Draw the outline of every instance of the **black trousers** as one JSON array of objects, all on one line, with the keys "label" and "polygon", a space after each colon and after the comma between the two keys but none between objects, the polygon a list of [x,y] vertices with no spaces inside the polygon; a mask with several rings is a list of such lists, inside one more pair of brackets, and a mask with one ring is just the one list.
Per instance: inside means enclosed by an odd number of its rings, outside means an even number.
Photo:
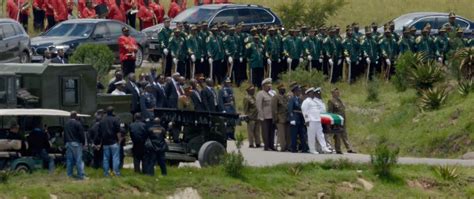
[{"label": "black trousers", "polygon": [[186,77],[186,79],[190,79],[188,78],[190,77],[186,76],[186,70],[187,66],[185,61],[178,61],[176,70],[181,75]]},{"label": "black trousers", "polygon": [[235,60],[234,63],[234,67],[233,65],[235,84],[236,82],[237,86],[240,86],[241,83],[247,79],[247,61],[244,59],[241,63],[240,60]]},{"label": "black trousers", "polygon": [[359,76],[360,76],[361,72],[363,73],[363,70],[358,62],[354,61],[351,61],[351,64],[350,69],[349,69],[349,65],[347,69],[350,71],[347,72],[350,72],[350,83],[354,83]]},{"label": "black trousers", "polygon": [[25,31],[28,32],[28,17],[29,19],[28,15],[27,15],[20,13],[19,17],[19,21],[22,25]]},{"label": "black trousers", "polygon": [[[143,147],[138,147],[134,146],[134,147],[132,150],[133,159],[134,171],[137,173],[141,173],[143,170],[145,166],[144,165],[144,151]],[[144,143],[140,144],[143,145],[143,144]]]},{"label": "black trousers", "polygon": [[45,12],[46,11],[42,10],[33,9],[34,22],[34,26],[35,30],[39,31],[43,31],[44,29]]},{"label": "black trousers", "polygon": [[125,60],[127,61],[122,61],[122,70],[124,77],[126,77],[131,73],[135,73],[135,68],[136,68],[135,64],[135,60]]},{"label": "black trousers", "polygon": [[96,169],[102,168],[103,162],[103,155],[102,146],[100,149],[96,150],[94,148],[93,153],[93,162],[92,167]]},{"label": "black trousers", "polygon": [[127,24],[136,29],[136,14],[132,14],[128,13],[127,12],[126,19]]},{"label": "black trousers", "polygon": [[46,16],[48,24],[47,25],[46,29],[48,30],[53,27],[56,23],[53,15],[48,15]]},{"label": "black trousers", "polygon": [[166,66],[163,67],[165,67],[164,70],[165,76],[171,76],[171,72],[172,66],[173,65],[172,58],[170,54],[169,53],[166,57]]},{"label": "black trousers", "polygon": [[214,60],[213,63],[213,77],[214,81],[218,84],[222,84],[221,83],[224,79],[226,75],[225,73],[226,71],[227,65],[226,67],[226,62],[225,62],[222,60]]},{"label": "black trousers", "polygon": [[298,152],[298,148],[299,149],[303,152],[307,152],[309,149],[307,143],[307,134],[305,126],[302,124],[299,124],[295,125],[290,125],[291,141],[291,152]]},{"label": "black trousers", "polygon": [[251,81],[254,86],[259,88],[261,87],[261,83],[263,80],[264,70],[261,66],[260,68],[251,68]]},{"label": "black trousers", "polygon": [[300,63],[299,59],[293,59],[291,63],[291,69],[294,70],[298,67]]},{"label": "black trousers", "polygon": [[281,70],[284,68],[284,62],[280,60],[280,62],[277,61],[279,60],[274,60],[273,62],[272,60],[271,69],[271,79],[272,77],[273,81],[275,81],[279,79],[279,75],[283,72],[285,72]]},{"label": "black trousers", "polygon": [[308,67],[309,67],[313,70],[316,70],[320,72],[323,72],[323,63],[320,63],[319,60],[311,60],[311,61]]},{"label": "black trousers", "polygon": [[268,149],[274,150],[275,129],[273,124],[273,120],[271,119],[264,119],[262,122],[262,136],[264,143],[264,149],[266,150],[270,150]]},{"label": "black trousers", "polygon": [[158,162],[159,168],[160,166],[161,173],[164,177],[165,176],[167,175],[167,171],[165,159],[165,154],[164,152],[154,153],[150,152],[146,152],[144,157],[143,172],[143,173],[147,175],[154,176],[155,170],[154,172],[154,167]]},{"label": "black trousers", "polygon": [[[331,83],[335,83],[341,79],[342,75],[342,59],[340,64],[336,63],[338,62],[338,59],[333,60],[334,62],[334,63],[332,71],[332,76]],[[330,66],[329,64],[329,69],[331,70]]]}]

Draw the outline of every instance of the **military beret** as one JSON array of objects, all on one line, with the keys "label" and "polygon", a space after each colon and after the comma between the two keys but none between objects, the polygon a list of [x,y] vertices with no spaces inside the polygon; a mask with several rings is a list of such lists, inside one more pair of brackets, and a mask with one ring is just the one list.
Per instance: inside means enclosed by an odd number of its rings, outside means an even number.
[{"label": "military beret", "polygon": [[309,88],[305,91],[305,94],[307,94],[311,92],[314,92],[315,91],[313,87]]},{"label": "military beret", "polygon": [[178,72],[176,72],[172,74],[173,78],[175,76],[180,76],[180,73]]},{"label": "military beret", "polygon": [[331,92],[335,92],[340,90],[336,87],[337,88],[332,89]]},{"label": "military beret", "polygon": [[217,31],[218,30],[217,26],[214,26],[210,29],[213,31]]},{"label": "military beret", "polygon": [[296,85],[291,86],[291,91],[293,91],[293,92],[297,90],[300,90],[302,88],[300,86],[296,84]]},{"label": "military beret", "polygon": [[250,32],[254,32],[258,31],[256,27],[254,25],[250,30]]},{"label": "military beret", "polygon": [[359,24],[355,22],[353,24],[352,22],[352,27],[359,27]]},{"label": "military beret", "polygon": [[277,89],[285,89],[285,85],[281,83],[277,86]]},{"label": "military beret", "polygon": [[275,31],[275,28],[273,27],[271,27],[267,30],[270,31]]},{"label": "military beret", "polygon": [[464,30],[462,28],[458,28],[457,31],[457,33],[464,33]]},{"label": "military beret", "polygon": [[192,25],[191,30],[197,30],[198,29],[197,26],[193,26]]},{"label": "military beret", "polygon": [[455,13],[454,12],[450,12],[449,15],[450,18],[455,17],[456,17]]},{"label": "military beret", "polygon": [[237,28],[233,26],[232,26],[228,29],[231,30],[235,30]]},{"label": "military beret", "polygon": [[249,85],[246,89],[246,91],[249,91],[254,89],[256,88],[252,85]]},{"label": "military beret", "polygon": [[373,27],[377,27],[377,25],[374,21],[371,25]]},{"label": "military beret", "polygon": [[271,78],[267,78],[263,80],[261,84],[261,85],[270,84],[272,83],[272,79]]},{"label": "military beret", "polygon": [[173,32],[176,33],[182,32],[177,28],[175,28]]}]

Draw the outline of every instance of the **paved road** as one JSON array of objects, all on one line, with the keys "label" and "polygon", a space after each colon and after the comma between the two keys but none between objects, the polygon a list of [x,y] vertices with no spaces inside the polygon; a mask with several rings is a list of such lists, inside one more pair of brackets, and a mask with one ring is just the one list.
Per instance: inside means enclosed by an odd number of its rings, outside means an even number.
[{"label": "paved road", "polygon": [[[261,148],[255,149],[248,148],[248,142],[245,142],[241,150],[248,165],[260,167],[269,166],[285,163],[296,163],[319,162],[323,162],[328,159],[332,159],[336,160],[342,158],[346,158],[353,162],[360,163],[366,163],[370,162],[370,155],[362,154],[345,154],[341,155],[335,154],[321,154],[317,155],[311,154],[294,153],[284,152],[279,152],[265,151]],[[474,166],[474,160],[448,159],[424,158],[400,157],[398,162],[401,164],[417,164],[440,165],[453,165],[470,166]],[[230,141],[228,143],[228,151],[232,151],[236,150],[235,143]]]}]

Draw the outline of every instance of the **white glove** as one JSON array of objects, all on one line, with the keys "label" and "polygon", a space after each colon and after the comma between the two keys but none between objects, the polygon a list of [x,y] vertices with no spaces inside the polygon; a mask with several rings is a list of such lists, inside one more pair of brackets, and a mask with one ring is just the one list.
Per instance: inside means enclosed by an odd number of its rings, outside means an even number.
[{"label": "white glove", "polygon": [[176,66],[178,63],[178,59],[177,58],[173,58],[173,62]]},{"label": "white glove", "polygon": [[167,48],[166,47],[163,51],[164,54],[167,55],[168,55],[169,52]]},{"label": "white glove", "polygon": [[292,59],[291,58],[287,58],[287,63],[290,64],[292,63]]},{"label": "white glove", "polygon": [[211,63],[212,65],[213,60],[214,59],[210,58],[208,60],[210,65]]},{"label": "white glove", "polygon": [[361,61],[362,59],[362,57],[358,57],[358,60]]},{"label": "white glove", "polygon": [[443,62],[443,58],[441,57],[439,57],[438,60],[441,64]]},{"label": "white glove", "polygon": [[267,59],[267,64],[270,65],[272,64],[272,61],[269,59]]},{"label": "white glove", "polygon": [[230,55],[228,58],[228,61],[231,65],[233,63],[233,59]]},{"label": "white glove", "polygon": [[346,61],[348,64],[352,62],[351,61],[349,57],[346,57]]},{"label": "white glove", "polygon": [[319,58],[319,63],[323,63],[323,59],[321,58]]},{"label": "white glove", "polygon": [[293,121],[290,121],[290,125],[296,125],[296,123],[293,119]]},{"label": "white glove", "polygon": [[338,59],[337,65],[339,65],[343,62],[342,61],[341,59]]},{"label": "white glove", "polygon": [[385,62],[386,60],[387,65],[391,65],[391,63],[390,59],[386,59]]},{"label": "white glove", "polygon": [[204,61],[204,58],[201,58],[201,63],[205,62]]},{"label": "white glove", "polygon": [[240,57],[239,59],[240,63],[243,63],[243,57]]},{"label": "white glove", "polygon": [[299,62],[302,63],[303,62],[303,58],[299,58]]},{"label": "white glove", "polygon": [[278,62],[279,63],[281,63],[281,59],[279,57]]},{"label": "white glove", "polygon": [[370,58],[366,58],[366,61],[369,66],[371,63],[371,62]]},{"label": "white glove", "polygon": [[192,62],[196,62],[196,58],[194,54],[192,54],[191,57]]},{"label": "white glove", "polygon": [[330,65],[333,65],[334,63],[332,58],[330,59],[328,60],[330,61],[328,61]]},{"label": "white glove", "polygon": [[307,56],[308,61],[310,61],[314,58],[310,55]]},{"label": "white glove", "polygon": [[174,126],[173,125],[173,122],[169,122],[168,125],[170,127]]}]

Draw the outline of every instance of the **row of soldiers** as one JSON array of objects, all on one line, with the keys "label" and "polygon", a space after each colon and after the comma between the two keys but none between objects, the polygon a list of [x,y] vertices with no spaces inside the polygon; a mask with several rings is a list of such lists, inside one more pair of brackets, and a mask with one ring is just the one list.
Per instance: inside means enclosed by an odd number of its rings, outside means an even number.
[{"label": "row of soldiers", "polygon": [[[432,26],[428,24],[421,31],[421,35],[417,36],[415,27],[404,27],[402,36],[395,32],[395,26],[393,22],[386,24],[383,34],[378,32],[377,23],[365,27],[365,34],[360,33],[357,22],[346,27],[344,38],[338,26],[324,27],[317,29],[304,26],[299,29],[291,29],[287,31],[282,27],[253,27],[249,33],[243,31],[242,23],[232,27],[225,24],[214,25],[209,30],[207,23],[189,26],[185,24],[178,23],[174,30],[170,29],[169,21],[165,20],[164,28],[158,33],[159,50],[163,56],[164,73],[169,75],[176,70],[190,79],[195,74],[202,73],[207,77],[211,77],[219,83],[226,77],[231,77],[238,85],[247,78],[247,70],[249,73],[251,82],[257,87],[265,76],[276,80],[282,72],[290,72],[302,63],[309,70],[315,69],[324,72],[331,82],[336,82],[344,76],[350,82],[365,73],[368,80],[376,71],[387,77],[395,71],[393,65],[399,55],[407,51],[418,52],[423,52],[430,58],[446,63],[447,53],[453,50],[474,45],[473,39],[464,39],[464,31],[454,22],[449,22],[441,28],[438,35],[430,35]],[[453,34],[452,38],[447,36]]]}]

